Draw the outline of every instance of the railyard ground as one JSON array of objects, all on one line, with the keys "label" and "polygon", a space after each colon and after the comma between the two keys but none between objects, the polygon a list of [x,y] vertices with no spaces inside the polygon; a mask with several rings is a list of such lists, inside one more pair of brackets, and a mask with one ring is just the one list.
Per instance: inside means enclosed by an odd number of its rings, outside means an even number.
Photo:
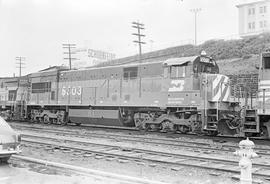
[{"label": "railyard ground", "polygon": [[[240,182],[232,177],[236,175],[222,172],[181,166],[182,167],[175,167],[170,165],[142,162],[138,162],[116,158],[109,159],[100,155],[91,155],[79,152],[74,152],[67,150],[64,151],[56,147],[51,149],[37,145],[33,145],[23,144],[23,150],[22,155],[35,158],[41,159],[89,168],[123,175],[131,176],[170,183],[179,184],[231,184]],[[72,183],[76,184],[89,183],[108,183],[108,181],[103,181],[99,179],[91,178],[84,176],[75,175],[71,173],[67,172],[67,174],[62,174],[53,169],[44,167],[38,168],[32,168],[28,164],[20,163],[14,163],[11,158],[9,169],[15,169],[18,174],[15,178],[20,177],[20,173],[27,172],[36,177],[37,178],[36,183],[40,183],[44,184],[49,183]],[[233,153],[217,153],[205,151],[191,150],[179,149],[179,148],[157,145],[144,145],[140,143],[123,142],[118,140],[95,139],[91,138],[91,142],[94,142],[128,147],[141,148],[153,150],[188,153],[200,152],[201,156],[206,156],[228,158],[234,158]],[[218,147],[221,144],[210,139],[202,139],[198,137],[195,140],[214,144]],[[154,138],[158,135],[150,134],[145,136]],[[183,140],[191,138],[183,137]],[[99,130],[100,132],[104,131],[105,134],[106,130]],[[55,180],[50,180],[50,178],[55,178]],[[121,132],[121,134],[126,134],[128,133]],[[26,131],[22,131],[26,133],[31,133]],[[270,160],[263,160],[269,162]]]}]

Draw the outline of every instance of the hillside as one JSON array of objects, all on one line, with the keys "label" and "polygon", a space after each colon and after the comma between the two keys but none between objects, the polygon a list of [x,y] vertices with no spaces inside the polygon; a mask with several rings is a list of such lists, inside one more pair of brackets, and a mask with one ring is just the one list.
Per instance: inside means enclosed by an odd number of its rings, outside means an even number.
[{"label": "hillside", "polygon": [[[228,40],[230,41],[222,40],[210,40],[202,44],[197,46],[191,45],[186,45],[168,48],[147,53],[144,53],[141,57],[141,62],[150,62],[154,61],[163,60],[174,57],[180,57],[198,55],[200,51],[205,50],[207,54],[209,54],[216,59],[220,67],[222,73],[226,73],[253,72],[257,72],[255,67],[258,62],[258,56],[261,51],[268,47],[270,48],[270,33],[267,33],[259,35],[236,40]],[[139,60],[138,55],[117,59],[100,64],[96,66],[104,66],[121,64],[126,63],[138,62]]]},{"label": "hillside", "polygon": [[259,55],[255,55],[248,58],[238,58],[230,59],[218,60],[217,63],[219,67],[220,71],[221,74],[230,75],[244,74],[248,74],[257,73],[258,71],[259,70],[255,68],[259,66]]}]

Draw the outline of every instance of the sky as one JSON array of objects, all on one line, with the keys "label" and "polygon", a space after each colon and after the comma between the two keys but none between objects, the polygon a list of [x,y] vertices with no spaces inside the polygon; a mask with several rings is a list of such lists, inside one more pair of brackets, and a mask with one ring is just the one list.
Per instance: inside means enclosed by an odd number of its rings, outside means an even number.
[{"label": "sky", "polygon": [[25,57],[22,75],[28,74],[48,67],[57,65],[68,64],[64,57],[62,43],[73,43],[80,47],[88,47],[92,49],[101,50],[116,54],[116,58],[133,55],[138,53],[138,46],[132,42],[136,38],[131,34],[135,31],[130,22],[139,21],[146,26],[142,33],[147,36],[143,39],[147,44],[142,47],[143,52],[147,52],[194,42],[194,14],[190,10],[196,8],[200,8],[197,19],[197,39],[198,43],[211,39],[215,39],[219,38],[228,39],[238,34],[238,11],[236,7],[237,0],[0,0],[0,77],[6,77],[20,74],[15,58],[19,56]]}]

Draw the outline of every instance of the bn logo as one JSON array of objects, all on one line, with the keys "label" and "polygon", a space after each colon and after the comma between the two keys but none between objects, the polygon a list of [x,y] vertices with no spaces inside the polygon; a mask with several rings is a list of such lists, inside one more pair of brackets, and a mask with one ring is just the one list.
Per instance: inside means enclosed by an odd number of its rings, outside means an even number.
[{"label": "bn logo", "polygon": [[176,92],[183,91],[184,87],[184,80],[172,80],[170,86],[168,90],[170,92]]}]

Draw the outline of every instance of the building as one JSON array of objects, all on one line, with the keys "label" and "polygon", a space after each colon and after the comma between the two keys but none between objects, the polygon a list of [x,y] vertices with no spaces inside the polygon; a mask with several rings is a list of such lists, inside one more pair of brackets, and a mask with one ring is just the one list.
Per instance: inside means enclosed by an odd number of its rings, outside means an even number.
[{"label": "building", "polygon": [[270,0],[240,0],[238,4],[235,6],[238,8],[239,14],[239,35],[242,37],[246,36],[250,36],[270,31]]}]

